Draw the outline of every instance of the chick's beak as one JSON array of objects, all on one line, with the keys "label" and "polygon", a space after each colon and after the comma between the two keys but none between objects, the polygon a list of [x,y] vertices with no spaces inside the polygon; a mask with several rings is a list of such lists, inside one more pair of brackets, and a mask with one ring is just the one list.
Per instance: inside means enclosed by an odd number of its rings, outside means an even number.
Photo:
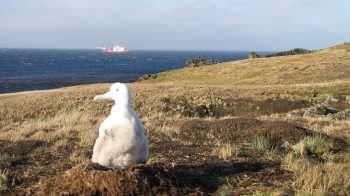
[{"label": "chick's beak", "polygon": [[94,98],[95,102],[97,100],[112,100],[112,97],[110,92],[107,92],[107,93],[100,95],[96,95]]}]

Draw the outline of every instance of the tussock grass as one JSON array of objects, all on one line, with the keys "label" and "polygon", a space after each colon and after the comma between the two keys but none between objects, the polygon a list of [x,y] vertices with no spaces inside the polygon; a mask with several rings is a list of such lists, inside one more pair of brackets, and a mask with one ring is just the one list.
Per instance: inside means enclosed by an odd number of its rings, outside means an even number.
[{"label": "tussock grass", "polygon": [[348,194],[350,190],[350,181],[347,179],[350,179],[350,168],[349,164],[343,163],[325,162],[327,163],[315,163],[305,158],[299,158],[294,155],[295,154],[289,153],[284,160],[284,167],[292,171],[296,174],[296,178],[293,182],[294,187],[301,193],[317,194],[316,193],[324,195],[331,194],[341,195]]},{"label": "tussock grass", "polygon": [[213,149],[213,154],[224,160],[229,160],[233,159],[238,156],[239,151],[239,147],[237,145],[233,144],[221,144],[219,145]]},{"label": "tussock grass", "polygon": [[3,167],[8,167],[12,165],[16,160],[15,154],[14,156],[12,153],[12,155],[5,153],[0,153],[0,166]]},{"label": "tussock grass", "polygon": [[12,189],[10,188],[12,188],[14,184],[14,180],[10,175],[10,174],[9,170],[5,169],[6,170],[0,170],[0,194],[2,190],[3,191],[8,191]]},{"label": "tussock grass", "polygon": [[319,157],[321,157],[329,153],[331,153],[331,147],[332,145],[330,141],[324,137],[319,135],[311,137],[307,137],[305,138],[297,144],[292,147],[295,153],[296,153],[299,155],[306,156],[311,155],[315,155]]},{"label": "tussock grass", "polygon": [[272,148],[271,144],[269,142],[265,137],[261,136],[255,136],[251,138],[250,142],[250,146],[255,149],[262,151],[271,150]]}]

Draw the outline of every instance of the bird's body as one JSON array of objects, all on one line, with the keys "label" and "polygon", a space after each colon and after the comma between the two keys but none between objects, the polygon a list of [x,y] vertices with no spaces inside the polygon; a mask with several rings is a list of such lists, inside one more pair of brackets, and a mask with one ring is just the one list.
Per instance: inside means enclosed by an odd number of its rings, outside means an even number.
[{"label": "bird's body", "polygon": [[[110,114],[101,124],[99,130],[99,135],[95,143],[93,150],[92,161],[106,167],[113,168],[125,168],[130,165],[147,161],[148,157],[148,141],[144,133],[144,129],[142,124],[135,112],[131,109],[129,101],[131,97],[126,85],[120,83],[112,84],[111,90],[107,93],[113,93],[117,94],[114,99],[116,103],[113,107]],[[96,96],[95,99],[105,99],[112,95],[106,93],[105,95]],[[118,93],[115,93],[116,89],[118,89]]]}]

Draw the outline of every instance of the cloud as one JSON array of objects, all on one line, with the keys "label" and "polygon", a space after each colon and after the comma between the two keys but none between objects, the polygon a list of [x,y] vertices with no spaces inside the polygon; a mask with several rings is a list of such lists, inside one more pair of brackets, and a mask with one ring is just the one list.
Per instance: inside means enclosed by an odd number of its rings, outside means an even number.
[{"label": "cloud", "polygon": [[274,49],[287,48],[296,46],[312,48],[323,47],[331,43],[343,41],[349,38],[350,27],[346,23],[350,16],[350,3],[345,0],[340,0],[336,3],[329,1],[321,2],[314,0],[253,0],[249,1],[243,0],[182,0],[174,1],[148,0],[142,1],[132,0],[126,1],[120,0],[2,0],[0,11],[0,46],[7,47],[11,46],[22,47],[60,47],[87,48],[106,44],[117,41],[134,48],[183,49]]}]

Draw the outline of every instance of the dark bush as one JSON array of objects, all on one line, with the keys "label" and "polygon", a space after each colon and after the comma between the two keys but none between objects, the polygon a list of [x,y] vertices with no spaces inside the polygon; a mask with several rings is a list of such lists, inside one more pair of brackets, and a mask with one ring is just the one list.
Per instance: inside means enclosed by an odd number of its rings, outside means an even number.
[{"label": "dark bush", "polygon": [[145,80],[153,79],[157,78],[157,74],[146,74],[142,75],[139,79],[140,81]]},{"label": "dark bush", "polygon": [[291,50],[279,52],[270,54],[271,55],[266,55],[266,57],[270,57],[283,56],[294,55],[303,54],[307,54],[312,52],[312,50],[309,50],[300,48],[296,48]]},{"label": "dark bush", "polygon": [[198,58],[193,58],[186,60],[185,65],[187,67],[197,67],[206,65],[210,65],[219,63],[219,61],[210,59],[203,58],[201,57],[196,57]]},{"label": "dark bush", "polygon": [[255,52],[250,52],[248,55],[249,60],[250,59],[259,58],[260,56]]}]

